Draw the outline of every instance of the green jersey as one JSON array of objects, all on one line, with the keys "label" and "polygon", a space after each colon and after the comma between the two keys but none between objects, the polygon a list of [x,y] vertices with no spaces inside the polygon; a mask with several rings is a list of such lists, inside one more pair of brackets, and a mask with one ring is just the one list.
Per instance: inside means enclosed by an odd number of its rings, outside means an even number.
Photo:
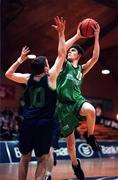
[{"label": "green jersey", "polygon": [[82,82],[82,66],[80,65],[79,64],[77,68],[73,67],[71,63],[68,61],[67,61],[63,70],[58,77],[57,82],[57,89],[58,103],[57,110],[59,118],[61,131],[62,135],[66,137],[67,136],[72,133],[74,128],[78,126],[79,122],[78,119],[83,118],[79,115],[79,111],[83,103],[87,101],[85,99],[81,94],[81,90],[80,90]]},{"label": "green jersey", "polygon": [[80,65],[76,68],[72,66],[72,64],[68,61],[67,61],[64,69],[60,74],[57,80],[57,92],[59,101],[62,102],[66,103],[71,102],[76,102],[78,98],[81,94],[81,90],[80,89],[82,82],[82,66]]}]

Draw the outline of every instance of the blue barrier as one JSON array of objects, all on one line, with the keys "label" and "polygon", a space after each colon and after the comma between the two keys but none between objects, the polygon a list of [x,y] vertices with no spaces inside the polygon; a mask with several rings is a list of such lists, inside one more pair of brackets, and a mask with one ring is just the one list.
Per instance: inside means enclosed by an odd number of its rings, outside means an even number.
[{"label": "blue barrier", "polygon": [[[102,149],[100,153],[94,152],[93,151],[89,145],[84,141],[79,141],[79,139],[76,143],[76,149],[77,155],[80,159],[87,158],[85,159],[94,158],[113,158],[118,157],[118,142],[116,141],[99,141],[99,142],[102,147]],[[0,141],[0,163],[12,163],[19,162],[21,155],[21,154],[18,147],[18,141]],[[59,147],[61,147],[57,150],[56,151],[58,161],[60,159],[69,159],[69,157],[65,140],[60,140],[59,143]],[[35,161],[35,155],[33,151],[31,161]]]}]

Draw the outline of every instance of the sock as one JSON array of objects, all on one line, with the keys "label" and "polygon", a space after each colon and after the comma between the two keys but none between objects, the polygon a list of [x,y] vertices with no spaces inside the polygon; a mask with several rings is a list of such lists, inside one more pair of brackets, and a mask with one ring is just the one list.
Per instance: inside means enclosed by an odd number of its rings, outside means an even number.
[{"label": "sock", "polygon": [[46,176],[51,176],[51,172],[47,171],[46,174]]}]

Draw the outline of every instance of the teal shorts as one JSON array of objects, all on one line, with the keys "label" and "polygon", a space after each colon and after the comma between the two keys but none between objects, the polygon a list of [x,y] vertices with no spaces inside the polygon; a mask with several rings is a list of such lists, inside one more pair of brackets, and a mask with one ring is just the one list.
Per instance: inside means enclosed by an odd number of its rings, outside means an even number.
[{"label": "teal shorts", "polygon": [[80,115],[79,116],[79,112],[83,104],[83,103],[87,102],[85,98],[81,96],[79,100],[75,103],[63,103],[59,102],[57,106],[57,111],[59,119],[61,134],[65,137],[66,137],[72,133],[75,127],[77,127],[79,124],[79,120],[81,120],[86,117],[84,117]]}]

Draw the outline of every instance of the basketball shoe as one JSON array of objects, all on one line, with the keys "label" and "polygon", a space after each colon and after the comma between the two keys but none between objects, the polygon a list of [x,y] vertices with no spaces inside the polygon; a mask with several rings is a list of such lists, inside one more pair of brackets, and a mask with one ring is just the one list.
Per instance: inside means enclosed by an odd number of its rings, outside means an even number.
[{"label": "basketball shoe", "polygon": [[78,163],[77,167],[76,165],[75,167],[72,163],[72,167],[76,176],[79,180],[84,180],[85,178],[84,173],[81,167],[81,164],[79,159],[77,159]]},{"label": "basketball shoe", "polygon": [[85,132],[84,136],[87,141],[87,145],[88,144],[92,147],[93,151],[98,151],[96,152],[101,151],[101,147],[98,143],[94,135],[92,135],[88,136],[87,132]]},{"label": "basketball shoe", "polygon": [[54,164],[55,167],[57,163],[57,157],[56,152],[53,152]]}]

